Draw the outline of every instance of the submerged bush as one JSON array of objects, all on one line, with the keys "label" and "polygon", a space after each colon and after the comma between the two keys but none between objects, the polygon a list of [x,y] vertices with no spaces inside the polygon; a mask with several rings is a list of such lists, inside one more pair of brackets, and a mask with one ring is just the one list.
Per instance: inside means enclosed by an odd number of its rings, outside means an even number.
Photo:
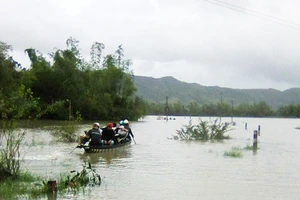
[{"label": "submerged bush", "polygon": [[233,147],[229,150],[224,152],[224,156],[234,157],[239,158],[237,157],[241,157],[243,156],[242,151],[243,150],[239,147]]},{"label": "submerged bush", "polygon": [[[230,130],[231,130],[231,126],[227,123],[224,124],[219,122],[219,120],[217,119],[213,121],[204,121],[200,119],[199,118],[199,122],[197,125],[193,125],[191,120],[190,120],[188,125],[184,125],[181,129],[176,131],[176,132],[178,136],[178,139],[185,140],[218,140],[229,139],[229,136],[225,136],[224,134]],[[177,138],[175,135],[174,139],[176,139]]]}]

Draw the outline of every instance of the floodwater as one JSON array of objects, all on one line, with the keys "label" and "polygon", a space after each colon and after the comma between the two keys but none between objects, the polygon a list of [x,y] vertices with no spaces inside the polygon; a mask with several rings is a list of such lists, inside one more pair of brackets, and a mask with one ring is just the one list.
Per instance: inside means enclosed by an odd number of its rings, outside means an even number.
[{"label": "floodwater", "polygon": [[[176,131],[189,122],[190,117],[178,117],[174,120],[165,121],[157,120],[156,116],[149,116],[139,121],[130,123],[137,143],[120,150],[95,154],[85,154],[82,149],[76,149],[70,154],[77,143],[58,143],[49,133],[36,129],[29,129],[26,140],[21,156],[24,160],[23,169],[54,179],[58,174],[72,170],[81,170],[84,162],[90,162],[102,179],[102,185],[87,188],[84,194],[80,193],[75,195],[70,194],[56,197],[60,199],[129,199],[133,200],[176,199],[192,200],[201,199],[215,200],[234,199],[261,199],[265,200],[284,199],[300,199],[300,130],[296,129],[300,124],[300,119],[250,118],[234,118],[236,125],[233,130],[227,133],[232,139],[221,142],[189,142],[167,139],[173,135],[176,135]],[[259,124],[261,128],[261,134],[258,140],[258,151],[242,150],[243,157],[239,158],[223,156],[224,152],[234,147],[244,148],[253,144],[253,131],[258,129]],[[91,124],[83,124],[78,132],[80,134],[91,127]],[[222,122],[230,122],[232,118],[222,118]],[[199,118],[195,117],[191,121],[196,124]],[[244,129],[247,122],[247,130]],[[206,120],[210,118],[200,118]]]}]

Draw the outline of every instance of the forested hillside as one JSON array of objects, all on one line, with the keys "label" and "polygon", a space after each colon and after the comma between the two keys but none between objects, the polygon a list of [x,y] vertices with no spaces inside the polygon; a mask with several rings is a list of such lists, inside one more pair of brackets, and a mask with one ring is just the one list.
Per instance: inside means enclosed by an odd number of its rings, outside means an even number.
[{"label": "forested hillside", "polygon": [[248,104],[264,102],[271,106],[274,109],[291,104],[300,104],[300,88],[293,88],[282,92],[274,89],[238,89],[224,88],[216,86],[204,86],[199,84],[182,82],[172,77],[155,78],[142,76],[134,76],[134,82],[137,89],[137,95],[138,95],[151,102],[161,103],[166,101],[166,96],[168,96],[169,102],[180,102],[186,105],[191,102],[195,102],[201,104],[209,104],[211,103],[215,104],[221,101],[231,105],[232,103],[236,106],[243,104]]}]

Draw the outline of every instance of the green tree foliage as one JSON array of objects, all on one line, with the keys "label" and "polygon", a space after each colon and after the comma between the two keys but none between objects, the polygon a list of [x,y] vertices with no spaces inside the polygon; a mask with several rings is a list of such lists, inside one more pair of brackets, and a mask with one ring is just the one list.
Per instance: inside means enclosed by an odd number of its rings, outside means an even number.
[{"label": "green tree foliage", "polygon": [[101,113],[105,118],[112,119],[116,119],[125,118],[132,110],[128,108],[135,104],[134,103],[134,93],[136,90],[133,80],[133,74],[126,72],[128,65],[127,67],[124,61],[116,60],[121,58],[113,55],[106,56],[103,64],[104,68],[101,70],[99,82],[99,88],[101,92],[100,100],[99,105],[102,111]]},{"label": "green tree foliage", "polygon": [[[284,107],[280,108],[277,112],[272,110],[271,107],[264,102],[255,103],[251,104],[242,104],[234,108],[230,104],[226,103],[220,103],[212,104],[214,103],[200,105],[195,102],[191,102],[186,105],[184,105],[178,102],[170,102],[169,105],[170,111],[170,115],[206,116],[220,116],[227,117],[234,116],[253,117],[276,116],[274,115],[281,116],[289,116],[293,117],[300,116],[300,108],[296,109],[296,106],[291,106],[286,108]],[[165,104],[163,103],[147,103],[147,113],[151,114],[160,115],[166,115],[164,110]]]},{"label": "green tree foliage", "polygon": [[18,88],[18,84],[20,83],[20,77],[21,65],[17,62],[10,56],[9,57],[9,53],[12,49],[11,46],[5,43],[0,41],[0,90],[2,94],[3,95],[7,95],[12,91]]},{"label": "green tree foliage", "polygon": [[99,70],[101,67],[101,56],[103,51],[105,47],[106,46],[102,43],[96,42],[92,45],[90,55],[93,68],[97,70]]},{"label": "green tree foliage", "polygon": [[128,118],[133,120],[145,115],[146,105],[144,101],[140,98],[135,97],[135,93],[136,89],[133,81],[134,75],[129,69],[132,61],[124,58],[124,50],[121,44],[115,53],[104,56],[103,61],[101,58],[105,45],[96,41],[92,46],[91,51],[91,62],[86,62],[80,54],[79,41],[71,37],[66,42],[66,49],[57,49],[51,54],[51,60],[49,61],[37,50],[33,48],[29,48],[25,50],[31,62],[30,68],[25,70],[17,70],[18,64],[7,55],[12,47],[4,43],[0,43],[1,54],[0,55],[0,68],[1,72],[0,76],[0,90],[2,94],[8,94],[17,88],[22,84],[33,93],[34,98],[39,98],[39,106],[42,118],[55,119],[70,119],[70,114],[78,112],[81,113],[84,119],[94,119],[101,120]]},{"label": "green tree foliage", "polygon": [[277,114],[278,116],[287,117],[295,117],[299,118],[300,116],[300,105],[296,105],[292,104],[291,105],[285,106],[280,107],[278,110]]}]

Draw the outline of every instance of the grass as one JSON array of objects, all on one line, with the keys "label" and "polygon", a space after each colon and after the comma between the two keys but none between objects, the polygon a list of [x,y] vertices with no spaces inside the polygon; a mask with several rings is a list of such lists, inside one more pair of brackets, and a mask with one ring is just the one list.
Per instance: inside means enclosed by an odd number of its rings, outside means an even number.
[{"label": "grass", "polygon": [[239,158],[243,156],[242,151],[243,150],[239,147],[233,147],[229,150],[224,152],[224,156],[232,157],[237,158]]},{"label": "grass", "polygon": [[243,151],[250,151],[248,150],[254,151],[258,149],[258,147],[256,146],[250,145],[248,145],[243,148],[241,148],[237,146],[232,147],[231,149],[224,152],[224,156],[239,158],[243,156]]},{"label": "grass", "polygon": [[248,145],[242,149],[247,150],[254,150],[258,149],[257,145],[256,147],[252,145]]},{"label": "grass", "polygon": [[33,176],[32,174],[28,173],[21,173],[19,176],[15,177],[11,177],[5,180],[6,181],[1,181],[0,186],[0,199],[12,199],[19,196],[23,196],[25,195],[31,198],[36,198],[42,194],[47,193],[47,190],[45,190],[45,187],[43,187],[42,179],[41,178],[37,176]]},{"label": "grass", "polygon": [[[89,185],[93,186],[96,185],[101,185],[101,178],[92,167],[89,162],[87,166],[86,162],[81,171],[72,170],[69,173],[61,174],[58,179],[54,180],[48,180],[45,178],[39,176],[33,175],[27,172],[25,173],[20,173],[18,176],[10,177],[0,182],[0,199],[37,199],[44,198],[49,195],[56,196],[57,194],[62,195],[67,194],[76,194],[82,189],[84,192],[84,188]],[[56,185],[55,190],[49,190],[49,181],[55,181]]]}]

